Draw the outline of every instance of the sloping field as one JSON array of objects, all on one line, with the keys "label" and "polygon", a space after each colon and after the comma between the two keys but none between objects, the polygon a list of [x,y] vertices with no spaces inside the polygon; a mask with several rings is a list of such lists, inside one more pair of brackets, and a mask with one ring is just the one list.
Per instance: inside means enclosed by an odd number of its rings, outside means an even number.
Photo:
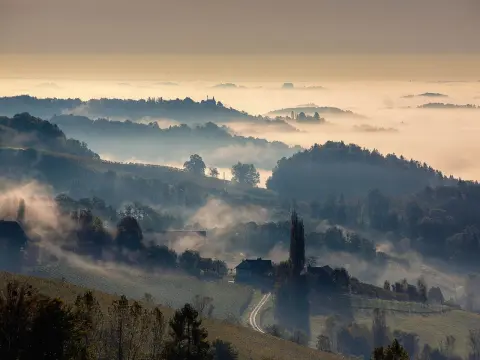
[{"label": "sloping field", "polygon": [[[281,360],[341,360],[339,356],[321,352],[294,344],[294,343],[264,335],[244,327],[228,324],[221,321],[213,320],[205,320],[204,323],[209,333],[210,340],[217,338],[232,342],[238,350],[241,360],[260,360],[266,357]],[[0,272],[0,287],[4,287],[8,282],[14,280],[21,281],[25,281],[37,288],[42,293],[46,295],[60,297],[64,299],[67,303],[73,302],[77,295],[82,293],[88,289],[84,287],[77,286],[67,282],[50,279],[12,274],[4,272]],[[106,309],[112,301],[116,299],[116,296],[96,290],[94,292],[102,307]],[[173,314],[173,310],[168,307],[161,307],[164,314],[169,317]]]},{"label": "sloping field", "polygon": [[30,269],[29,273],[35,276],[61,280],[61,279],[78,286],[97,289],[112,294],[123,294],[131,298],[142,298],[146,292],[151,294],[157,302],[175,308],[182,307],[186,302],[191,302],[196,295],[212,297],[215,308],[213,315],[217,318],[240,318],[250,302],[253,294],[252,288],[223,281],[202,281],[196,278],[173,273],[164,273],[152,274],[136,271],[130,268],[99,266],[89,264],[89,266],[73,266],[67,263],[62,262],[52,265],[40,266]]}]

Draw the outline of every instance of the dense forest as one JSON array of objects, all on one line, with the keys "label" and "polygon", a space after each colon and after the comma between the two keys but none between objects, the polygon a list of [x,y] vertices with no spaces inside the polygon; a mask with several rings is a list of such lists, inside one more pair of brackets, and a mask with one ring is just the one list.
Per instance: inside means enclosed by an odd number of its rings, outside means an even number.
[{"label": "dense forest", "polygon": [[327,219],[334,223],[365,229],[370,229],[383,233],[393,234],[392,238],[397,246],[404,251],[410,247],[425,255],[438,257],[457,264],[476,264],[478,255],[480,251],[480,207],[480,184],[459,181],[454,185],[433,187],[427,186],[422,190],[412,194],[400,196],[388,196],[378,190],[372,190],[361,200],[349,201],[341,197],[330,196],[324,202],[311,202],[312,216],[321,219]]},{"label": "dense forest", "polygon": [[[281,158],[274,169],[271,177],[267,182],[267,187],[277,192],[281,197],[308,201],[315,200],[324,201],[330,195],[352,197],[365,196],[370,190],[378,189],[386,194],[406,194],[418,191],[427,186],[434,186],[450,184],[455,184],[455,180],[446,178],[442,173],[431,168],[427,164],[397,156],[393,154],[383,155],[376,150],[371,151],[355,145],[329,141],[322,145],[315,145],[309,149],[298,153],[289,158]],[[298,174],[304,174],[300,178]]]}]

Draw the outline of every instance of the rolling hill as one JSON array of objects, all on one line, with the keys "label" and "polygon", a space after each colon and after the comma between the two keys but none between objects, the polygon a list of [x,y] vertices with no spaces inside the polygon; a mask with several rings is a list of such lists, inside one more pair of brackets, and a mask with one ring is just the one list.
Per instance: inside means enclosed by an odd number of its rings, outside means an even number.
[{"label": "rolling hill", "polygon": [[[267,183],[267,188],[275,191],[282,196],[310,201],[325,198],[327,194],[337,196],[341,194],[347,197],[366,195],[370,190],[377,189],[386,194],[398,194],[411,193],[422,190],[426,185],[435,186],[455,183],[454,179],[448,179],[441,173],[424,164],[391,154],[384,156],[375,150],[371,151],[352,144],[348,145],[342,142],[333,142],[329,141],[322,145],[316,145],[305,151],[296,154],[289,158],[284,158],[279,161]],[[305,174],[300,178],[298,174]]]},{"label": "rolling hill", "polygon": [[103,119],[92,120],[82,116],[63,115],[53,117],[50,121],[58,126],[69,136],[86,143],[98,153],[115,155],[115,159],[123,161],[134,158],[153,163],[162,162],[169,162],[182,163],[192,154],[199,154],[207,161],[214,162],[215,166],[230,167],[239,160],[248,163],[254,163],[257,167],[269,169],[273,168],[278,158],[291,155],[303,149],[299,146],[292,147],[280,142],[271,142],[258,138],[232,135],[230,129],[219,126],[211,122],[202,125],[192,126],[183,125],[160,128],[156,122],[151,122],[147,124],[136,123],[129,121],[122,122]]}]

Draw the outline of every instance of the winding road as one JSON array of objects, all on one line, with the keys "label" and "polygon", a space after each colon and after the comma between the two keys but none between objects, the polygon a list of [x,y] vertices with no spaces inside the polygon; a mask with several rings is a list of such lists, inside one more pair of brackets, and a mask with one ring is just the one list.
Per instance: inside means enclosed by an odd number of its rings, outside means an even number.
[{"label": "winding road", "polygon": [[255,306],[249,317],[249,322],[255,331],[257,331],[261,333],[265,333],[265,331],[261,329],[261,327],[257,324],[256,319],[258,314],[262,308],[266,303],[270,297],[272,293],[266,293],[262,298],[259,303]]}]

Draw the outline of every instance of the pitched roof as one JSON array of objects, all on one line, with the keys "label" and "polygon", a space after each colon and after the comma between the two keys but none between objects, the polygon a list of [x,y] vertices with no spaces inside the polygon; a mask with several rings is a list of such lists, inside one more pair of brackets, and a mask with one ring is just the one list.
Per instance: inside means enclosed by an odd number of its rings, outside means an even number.
[{"label": "pitched roof", "polygon": [[324,265],[326,266],[318,267],[308,267],[307,271],[312,274],[317,275],[325,273],[329,275],[333,272],[333,269],[328,265]]},{"label": "pitched roof", "polygon": [[273,269],[273,265],[271,260],[267,260],[259,258],[255,259],[248,259],[244,260],[238,265],[236,267],[237,270],[249,270],[260,273],[264,273],[269,271]]}]

